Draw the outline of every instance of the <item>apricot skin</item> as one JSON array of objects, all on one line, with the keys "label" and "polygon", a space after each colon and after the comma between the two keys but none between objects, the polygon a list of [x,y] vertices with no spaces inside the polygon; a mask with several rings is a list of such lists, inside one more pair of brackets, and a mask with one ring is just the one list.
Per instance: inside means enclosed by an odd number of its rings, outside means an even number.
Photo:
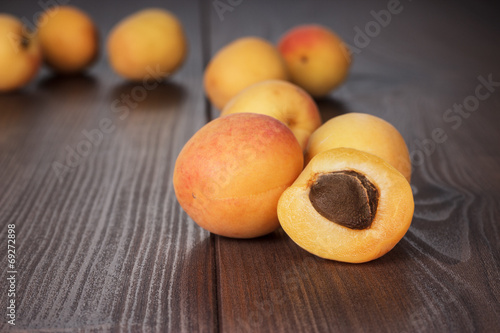
[{"label": "apricot skin", "polygon": [[310,161],[314,156],[324,151],[335,148],[344,147],[358,149],[379,156],[388,162],[404,175],[409,183],[411,179],[411,163],[408,149],[403,138],[397,129],[392,125],[386,121],[378,117],[372,115],[360,113],[348,113],[331,119],[318,128],[310,137],[306,153],[306,162]]},{"label": "apricot skin", "polygon": [[[0,92],[6,92],[13,91],[22,87],[34,78],[40,68],[41,62],[41,51],[39,43],[36,37],[27,36],[20,20],[13,16],[5,14],[0,14]],[[24,41],[28,43],[23,45]]]},{"label": "apricot skin", "polygon": [[244,113],[230,115],[215,119],[200,129],[186,144],[178,156],[174,170],[173,179],[174,189],[179,203],[189,216],[202,228],[219,235],[238,238],[250,238],[265,235],[279,227],[277,216],[277,203],[282,192],[292,184],[303,168],[303,156],[301,148],[291,131],[283,123],[266,115]]},{"label": "apricot skin", "polygon": [[232,42],[217,52],[208,65],[204,74],[204,85],[206,94],[215,107],[222,110],[228,101],[241,91],[255,83],[271,79],[284,80],[288,80],[288,73],[284,62],[280,54],[276,48],[268,42],[262,39],[255,37],[245,37]]},{"label": "apricot skin", "polygon": [[325,27],[317,25],[302,25],[294,28],[287,32],[279,41],[279,49],[284,58],[291,77],[291,81],[295,83],[303,88],[314,97],[320,97],[326,95],[333,89],[339,86],[347,77],[351,61],[350,54],[341,39],[333,32],[329,29]]},{"label": "apricot skin", "polygon": [[[404,177],[392,166],[377,156],[350,148],[337,148],[320,153],[314,157],[297,179],[281,196],[278,206],[278,214],[281,226],[294,242],[309,252],[323,258],[352,263],[360,263],[370,261],[380,257],[392,249],[403,237],[411,224],[414,208],[414,203],[411,187]],[[318,175],[343,170],[351,170],[363,174],[376,186],[380,196],[375,217],[370,227],[362,230],[351,229],[326,219],[315,210],[309,198],[310,187],[314,177]]]},{"label": "apricot skin", "polygon": [[89,16],[78,8],[67,6],[58,6],[50,9],[43,14],[38,23],[38,34],[42,48],[44,60],[48,66],[57,72],[67,74],[77,73],[82,71],[89,67],[97,58],[99,51],[99,38],[97,28]]},{"label": "apricot skin", "polygon": [[224,115],[235,113],[243,113],[247,112],[263,114],[271,116],[281,121],[290,128],[296,137],[304,151],[305,150],[309,137],[313,131],[317,129],[321,124],[321,118],[316,104],[309,94],[299,87],[286,81],[276,80],[269,80],[257,83],[245,89],[237,95],[226,105],[221,114]]},{"label": "apricot skin", "polygon": [[169,76],[179,69],[184,62],[188,52],[188,43],[181,23],[172,13],[162,9],[150,8],[140,11],[125,18],[115,26],[108,37],[107,46],[110,62],[114,70],[123,77],[135,81],[153,78],[158,80]]}]

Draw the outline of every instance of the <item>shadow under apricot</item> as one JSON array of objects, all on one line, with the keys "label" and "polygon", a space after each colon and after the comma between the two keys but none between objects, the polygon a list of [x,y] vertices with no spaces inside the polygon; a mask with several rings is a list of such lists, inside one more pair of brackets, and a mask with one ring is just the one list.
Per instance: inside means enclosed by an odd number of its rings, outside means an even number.
[{"label": "shadow under apricot", "polygon": [[187,96],[187,92],[184,86],[169,81],[165,81],[153,83],[149,86],[139,82],[134,82],[126,81],[112,88],[110,94],[110,101],[118,105],[126,106],[130,111],[162,112],[169,109],[174,109],[183,103]]},{"label": "shadow under apricot", "polygon": [[343,114],[350,112],[350,111],[343,102],[335,98],[331,97],[324,97],[315,99],[316,102],[323,121],[324,123],[330,119]]},{"label": "shadow under apricot", "polygon": [[94,77],[85,73],[80,74],[70,75],[62,75],[54,74],[42,79],[38,84],[40,91],[52,94],[56,96],[64,95],[70,97],[86,96],[90,93],[96,92],[98,88],[98,80]]},{"label": "shadow under apricot", "polygon": [[[246,313],[236,313],[236,322],[251,330],[258,331],[273,324],[278,318],[276,314],[293,312],[297,308],[309,308],[313,302],[315,307],[321,307],[326,313],[330,313],[332,321],[339,322],[343,330],[348,330],[350,322],[357,320],[355,313],[367,312],[385,314],[391,313],[391,319],[401,331],[405,329],[408,321],[409,312],[405,310],[391,311],[386,309],[399,309],[401,302],[409,308],[413,308],[416,291],[410,287],[411,283],[407,265],[410,258],[404,247],[397,246],[385,256],[371,262],[360,264],[352,264],[323,259],[313,255],[296,245],[281,228],[269,235],[245,240],[214,236],[218,245],[218,264],[220,273],[225,279],[218,282],[220,287],[227,289],[230,284],[239,282],[245,285],[247,289],[260,291],[250,295],[245,294],[245,289],[239,293],[249,298],[243,300],[248,307]],[[364,328],[372,327],[376,318],[371,316],[371,321],[363,324]],[[235,305],[234,301],[228,305]],[[274,311],[263,310],[269,308]]]},{"label": "shadow under apricot", "polygon": [[5,93],[0,93],[0,114],[2,115],[15,113],[19,112],[23,113],[36,111],[37,106],[39,102],[38,99],[38,95],[28,91],[21,90]]}]

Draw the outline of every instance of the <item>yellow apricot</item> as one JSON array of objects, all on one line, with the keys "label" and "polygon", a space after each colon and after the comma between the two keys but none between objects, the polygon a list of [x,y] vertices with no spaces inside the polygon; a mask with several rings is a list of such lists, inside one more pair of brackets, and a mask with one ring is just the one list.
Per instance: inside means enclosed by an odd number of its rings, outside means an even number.
[{"label": "yellow apricot", "polygon": [[258,82],[272,79],[285,80],[289,79],[285,64],[278,51],[272,44],[260,38],[254,37],[245,37],[232,42],[217,52],[208,65],[204,74],[204,83],[205,91],[209,99],[219,110],[223,109],[227,102],[244,89]]},{"label": "yellow apricot", "polygon": [[116,72],[125,78],[132,80],[144,80],[152,78],[158,80],[169,76],[181,67],[188,53],[188,46],[185,34],[181,23],[172,12],[161,9],[152,8],[142,10],[125,18],[114,27],[109,36],[107,43],[110,63]]},{"label": "yellow apricot", "polygon": [[311,133],[321,125],[321,117],[316,104],[309,94],[299,87],[289,82],[278,80],[267,80],[255,84],[245,89],[227,103],[221,114],[222,115],[237,113],[256,113],[269,115],[281,121],[291,129],[303,149],[305,149]]},{"label": "yellow apricot", "polygon": [[397,129],[388,122],[378,117],[372,115],[361,113],[348,113],[333,118],[326,122],[315,131],[310,137],[306,153],[306,163],[319,153],[334,148],[344,147],[357,149],[363,151],[379,156],[388,162],[404,175],[409,183],[411,178],[411,163],[408,149],[403,138]]},{"label": "yellow apricot", "polygon": [[23,25],[20,20],[13,16],[5,14],[0,14],[0,92],[6,92],[15,90],[21,88],[34,78],[40,68],[41,60],[41,51],[39,43],[36,37],[32,37]]}]

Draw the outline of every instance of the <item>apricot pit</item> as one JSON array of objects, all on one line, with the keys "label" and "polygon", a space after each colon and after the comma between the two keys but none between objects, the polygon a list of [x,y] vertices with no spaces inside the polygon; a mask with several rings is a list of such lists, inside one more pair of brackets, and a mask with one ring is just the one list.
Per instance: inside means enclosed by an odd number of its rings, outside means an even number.
[{"label": "apricot pit", "polygon": [[375,216],[377,207],[379,194],[377,188],[363,175],[355,171],[346,170],[319,175],[312,185],[310,191],[309,198],[314,208],[324,217],[339,224],[352,229],[366,229],[370,226]]}]

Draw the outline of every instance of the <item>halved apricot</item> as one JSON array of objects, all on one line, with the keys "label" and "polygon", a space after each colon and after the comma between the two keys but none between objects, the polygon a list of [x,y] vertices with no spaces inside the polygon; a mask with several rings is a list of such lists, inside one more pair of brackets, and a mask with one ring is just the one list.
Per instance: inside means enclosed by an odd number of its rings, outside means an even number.
[{"label": "halved apricot", "polygon": [[323,258],[346,262],[357,263],[366,262],[380,257],[392,249],[403,237],[410,226],[414,209],[413,195],[409,183],[401,173],[380,157],[351,148],[337,148],[320,153],[313,158],[293,184],[281,195],[278,206],[278,215],[281,226],[294,242],[311,253]]}]

